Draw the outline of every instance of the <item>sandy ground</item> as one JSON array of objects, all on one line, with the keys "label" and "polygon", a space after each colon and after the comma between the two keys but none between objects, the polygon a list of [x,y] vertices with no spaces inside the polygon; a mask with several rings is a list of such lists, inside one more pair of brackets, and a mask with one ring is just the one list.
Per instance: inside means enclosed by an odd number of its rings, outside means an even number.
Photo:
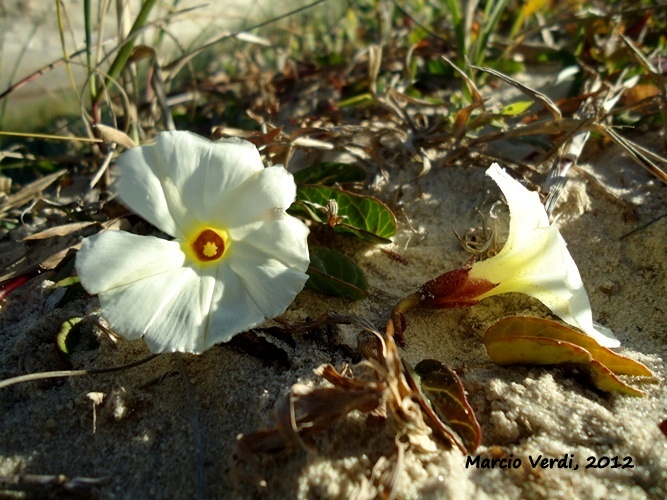
[{"label": "sandy ground", "polygon": [[[466,456],[436,440],[437,453],[420,454],[408,449],[399,480],[400,498],[540,498],[556,496],[598,498],[661,498],[667,496],[667,439],[656,426],[667,417],[667,391],[664,386],[667,324],[667,217],[621,240],[622,235],[666,212],[667,188],[609,145],[590,152],[573,178],[561,211],[560,227],[585,282],[597,321],[613,329],[623,346],[618,351],[648,365],[659,383],[631,382],[649,393],[644,399],[598,393],[559,369],[522,367],[499,368],[488,360],[479,333],[496,319],[511,314],[548,315],[546,308],[522,295],[493,297],[470,309],[409,312],[406,345],[402,353],[413,364],[424,358],[436,358],[459,370],[483,431],[483,445],[475,452],[483,457],[510,456],[521,459],[521,467],[506,470],[466,467]],[[363,490],[373,466],[382,455],[393,456],[393,435],[385,424],[354,413],[321,435],[316,454],[298,449],[258,458],[255,477],[240,476],[232,460],[236,436],[273,424],[271,411],[277,397],[295,383],[320,384],[312,369],[326,362],[339,366],[347,359],[341,349],[334,349],[317,340],[302,338],[293,346],[270,339],[287,352],[289,367],[265,362],[226,346],[218,346],[200,356],[183,357],[198,401],[193,407],[176,358],[167,354],[139,367],[112,374],[26,383],[0,391],[0,475],[45,474],[108,479],[98,490],[102,498],[187,498],[197,495],[196,456],[203,452],[205,467],[205,498],[252,497],[262,492],[273,498],[342,498],[377,493],[373,488]],[[450,228],[461,232],[480,223],[475,207],[499,198],[499,190],[484,174],[485,165],[443,168],[436,159],[432,172],[417,180],[421,165],[406,164],[377,183],[383,196],[399,207],[400,230],[389,248],[408,261],[407,266],[392,260],[376,246],[368,246],[338,235],[334,244],[356,258],[369,277],[371,298],[354,303],[302,291],[284,318],[297,322],[327,311],[362,315],[382,328],[394,303],[427,280],[468,260]],[[71,316],[100,313],[96,299],[82,298],[63,308],[44,313],[45,301],[53,292],[49,272],[18,289],[3,302],[0,318],[0,365],[3,379],[26,372],[63,368],[52,343],[61,322]],[[150,354],[140,341],[114,343],[102,335],[99,349],[77,351],[73,358],[74,368],[118,366]],[[572,468],[533,468],[528,461],[539,456],[572,459]],[[634,468],[586,468],[592,458],[615,457]],[[355,347],[356,327],[339,327],[338,341]],[[193,436],[193,409],[198,416],[202,440],[199,446]],[[659,151],[662,138],[657,135],[644,137],[643,142]],[[88,395],[102,392],[105,402],[96,408]]]},{"label": "sandy ground", "polygon": [[[624,235],[667,212],[667,189],[613,146],[590,144],[559,208],[559,225],[585,282],[597,321],[612,329],[623,344],[619,352],[645,363],[657,377],[655,383],[628,381],[647,392],[645,399],[596,392],[559,368],[497,367],[488,359],[480,335],[489,324],[504,316],[518,314],[549,316],[548,310],[533,299],[518,295],[494,297],[470,309],[409,312],[404,358],[414,365],[423,358],[436,358],[459,370],[483,431],[483,443],[476,453],[483,457],[511,456],[521,460],[521,467],[503,470],[466,467],[467,457],[435,440],[437,452],[425,454],[408,449],[398,480],[400,498],[543,498],[547,497],[626,498],[667,498],[667,439],[656,426],[667,417],[664,358],[667,354],[667,216],[621,240]],[[382,456],[394,457],[393,433],[386,425],[355,412],[320,436],[317,454],[297,449],[259,458],[254,468],[235,467],[233,455],[237,435],[273,425],[272,406],[294,383],[321,384],[313,370],[325,362],[340,367],[349,360],[344,349],[332,347],[321,339],[297,337],[295,345],[268,338],[286,352],[288,363],[270,363],[227,346],[218,346],[201,355],[182,357],[194,390],[189,391],[177,358],[166,354],[138,367],[109,374],[25,383],[0,391],[0,476],[60,475],[103,479],[97,491],[102,498],[189,498],[197,495],[199,457],[203,456],[205,479],[204,497],[344,498],[373,496],[378,492],[368,483],[372,468]],[[487,207],[501,195],[494,183],[483,175],[488,163],[444,168],[436,157],[431,172],[419,179],[422,165],[408,160],[374,179],[378,194],[397,209],[400,230],[388,248],[408,262],[402,265],[376,247],[337,235],[331,245],[354,257],[367,274],[371,288],[369,299],[353,303],[303,290],[283,318],[298,322],[328,312],[362,315],[382,330],[393,304],[426,281],[469,260],[451,230],[461,233],[481,223],[476,208]],[[0,380],[26,373],[62,369],[64,364],[55,352],[54,338],[63,320],[75,316],[100,317],[98,300],[82,296],[61,309],[47,309],[56,276],[46,272],[19,288],[0,304]],[[77,350],[71,359],[74,369],[120,366],[150,354],[142,342],[113,341],[101,334],[99,348]],[[25,249],[16,239],[39,229],[26,226],[1,242],[2,266]],[[572,468],[533,468],[529,462],[539,457],[572,459]],[[337,342],[356,348],[357,328],[337,327]],[[585,468],[603,457],[617,457],[620,465],[631,463],[633,468]],[[637,140],[664,155],[663,138],[652,132]],[[193,413],[198,421],[201,443],[197,443]],[[94,392],[104,401],[97,406],[90,397]],[[510,143],[503,151],[520,150]],[[529,179],[540,184],[543,176]],[[194,406],[187,398],[196,395]]]}]

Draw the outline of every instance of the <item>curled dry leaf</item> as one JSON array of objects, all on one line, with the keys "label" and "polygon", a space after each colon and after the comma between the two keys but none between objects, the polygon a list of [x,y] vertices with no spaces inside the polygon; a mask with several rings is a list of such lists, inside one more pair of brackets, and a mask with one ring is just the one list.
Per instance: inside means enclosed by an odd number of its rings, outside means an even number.
[{"label": "curled dry leaf", "polygon": [[457,374],[443,363],[432,359],[426,359],[421,361],[412,369],[408,367],[408,371],[417,385],[417,389],[424,397],[420,403],[422,408],[443,435],[467,453],[471,455],[481,443],[481,429],[472,408],[468,403],[463,385]]},{"label": "curled dry leaf", "polygon": [[[276,427],[238,436],[236,451],[237,473],[256,479],[256,473],[243,473],[239,465],[256,463],[258,453],[274,453],[294,445],[300,446],[310,451],[316,451],[314,436],[355,410],[386,420],[386,429],[391,433],[396,444],[396,452],[393,458],[384,457],[375,465],[381,472],[371,475],[371,484],[380,494],[391,497],[403,466],[402,457],[407,449],[420,453],[436,452],[436,444],[431,438],[433,429],[449,443],[453,443],[464,453],[474,450],[479,442],[479,433],[471,432],[472,425],[462,417],[462,412],[472,414],[457,377],[447,379],[456,386],[455,394],[457,411],[448,418],[458,432],[467,425],[464,438],[460,438],[435,415],[403,363],[393,338],[393,322],[389,321],[385,335],[381,334],[368,322],[360,318],[332,315],[326,315],[308,325],[319,325],[323,322],[354,324],[363,329],[359,336],[359,350],[366,359],[354,366],[345,366],[340,372],[330,364],[321,365],[314,373],[331,383],[330,387],[315,387],[296,383],[286,395],[278,400],[275,406]],[[433,382],[429,387],[435,391],[452,389],[451,383],[443,390]],[[427,381],[431,381],[433,374],[426,374]]]},{"label": "curled dry leaf", "polygon": [[489,327],[484,336],[484,341],[489,357],[496,363],[502,366],[518,364],[553,365],[571,364],[577,366],[587,373],[595,387],[606,392],[618,392],[633,396],[645,396],[644,392],[630,386],[619,379],[616,375],[627,375],[645,377],[652,377],[650,370],[642,364],[599,345],[595,340],[586,335],[554,321],[539,318],[515,316],[502,319]]},{"label": "curled dry leaf", "polygon": [[106,143],[115,143],[120,145],[127,149],[132,149],[138,145],[125,133],[115,128],[98,123],[95,126],[101,139]]}]

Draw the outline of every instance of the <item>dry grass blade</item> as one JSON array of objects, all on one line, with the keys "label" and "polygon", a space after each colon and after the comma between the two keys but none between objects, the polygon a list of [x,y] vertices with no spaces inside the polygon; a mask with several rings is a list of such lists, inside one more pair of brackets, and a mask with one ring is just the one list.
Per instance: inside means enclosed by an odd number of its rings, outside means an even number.
[{"label": "dry grass blade", "polygon": [[33,373],[10,378],[0,381],[0,390],[20,383],[43,380],[53,378],[61,378],[91,375],[105,374],[113,372],[121,371],[139,366],[156,358],[159,354],[153,354],[143,359],[119,366],[106,368],[83,370],[67,370]]},{"label": "dry grass blade", "polygon": [[[71,250],[78,250],[81,246],[81,238],[85,234],[75,234],[81,232],[94,225],[101,225],[102,231],[109,230],[129,229],[129,224],[126,219],[115,218],[103,223],[79,223],[48,229],[24,240],[31,241],[36,241],[38,244],[17,261],[7,268],[6,272],[0,276],[0,282],[40,269],[45,270],[55,269],[67,256]],[[46,239],[64,237],[62,241],[58,240],[54,244]]]},{"label": "dry grass blade", "polygon": [[485,101],[477,87],[472,79],[462,70],[453,62],[445,56],[441,56],[443,60],[449,64],[459,75],[462,79],[466,85],[472,97],[472,102],[474,103],[479,102],[482,110],[485,111],[484,102]]},{"label": "dry grass blade", "polygon": [[491,132],[470,140],[469,145],[471,147],[490,142],[533,135],[557,135],[569,131],[581,128],[582,120],[573,118],[564,118],[557,122],[553,120],[545,120],[522,126],[518,126],[505,130],[495,132]]},{"label": "dry grass blade", "polygon": [[[582,120],[578,127],[568,132],[560,147],[554,149],[558,154],[546,182],[546,188],[548,193],[545,205],[546,212],[550,216],[555,208],[559,198],[567,183],[569,170],[576,165],[581,154],[590,136],[589,126],[594,123],[597,115],[597,108],[595,104],[595,98],[593,94],[583,101],[574,117]],[[597,78],[592,85],[596,90],[601,82]],[[620,92],[614,101],[620,97]]]},{"label": "dry grass blade", "polygon": [[0,207],[0,218],[10,210],[24,205],[32,200],[59,178],[69,171],[66,169],[61,169],[54,173],[36,180],[25,186],[18,192],[5,198],[4,202]]},{"label": "dry grass blade", "polygon": [[373,96],[377,97],[377,80],[381,68],[382,60],[382,45],[374,45],[369,48],[369,85],[371,93]]},{"label": "dry grass blade", "polygon": [[603,120],[614,107],[625,91],[635,85],[639,79],[637,75],[624,81],[626,72],[622,72],[616,84],[608,90],[604,96],[600,97],[602,85],[601,79],[597,78],[587,86],[586,93],[590,96],[584,100],[575,114],[575,118],[583,119],[579,127],[569,133],[560,149],[559,154],[550,173],[546,186],[548,190],[548,194],[545,206],[547,213],[551,215],[562,192],[567,182],[567,174],[571,167],[576,165],[581,154],[590,136],[590,130],[595,127]]},{"label": "dry grass blade", "polygon": [[667,158],[663,157],[628,139],[623,137],[610,127],[598,125],[597,131],[607,136],[626,151],[636,162],[652,174],[667,184],[667,171],[663,170],[659,165],[660,164],[667,166]]},{"label": "dry grass blade", "polygon": [[663,145],[667,150],[667,79],[661,70],[660,72],[645,56],[633,42],[621,33],[620,37],[640,64],[656,79],[659,84],[660,90],[660,109],[662,117],[663,129]]},{"label": "dry grass blade", "polygon": [[528,96],[542,104],[553,116],[557,121],[562,119],[562,113],[558,107],[548,96],[521,83],[500,72],[490,68],[471,65],[471,68],[488,73],[500,79],[519,90]]},{"label": "dry grass blade", "polygon": [[76,222],[53,227],[44,230],[26,237],[18,241],[30,241],[47,239],[52,237],[65,236],[97,223],[88,221],[86,222]]}]

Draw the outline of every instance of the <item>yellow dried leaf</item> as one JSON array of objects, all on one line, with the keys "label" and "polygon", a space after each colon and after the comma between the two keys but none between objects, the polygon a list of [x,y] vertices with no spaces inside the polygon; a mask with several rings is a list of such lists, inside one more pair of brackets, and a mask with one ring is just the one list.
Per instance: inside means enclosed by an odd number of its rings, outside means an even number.
[{"label": "yellow dried leaf", "polygon": [[641,363],[617,354],[601,346],[592,338],[554,321],[530,317],[508,317],[497,322],[487,329],[484,336],[484,341],[489,357],[497,364],[504,366],[519,364],[550,365],[575,364],[588,373],[594,386],[606,392],[618,392],[631,396],[645,396],[644,392],[634,388],[621,381],[616,374],[652,377],[650,370]]},{"label": "yellow dried leaf", "polygon": [[577,363],[586,364],[592,361],[591,355],[584,349],[571,343],[548,338],[528,337],[509,337],[488,342],[485,337],[485,343],[488,355],[494,363],[504,366],[519,364],[552,365],[570,363]]},{"label": "yellow dried leaf", "polygon": [[540,318],[515,316],[502,319],[491,326],[485,334],[485,342],[493,340],[510,337],[534,337],[547,338],[564,341],[582,348],[589,352],[593,359],[599,362],[617,375],[627,375],[651,377],[652,373],[645,365],[629,358],[620,355],[600,345],[591,337],[562,324],[553,321]]}]

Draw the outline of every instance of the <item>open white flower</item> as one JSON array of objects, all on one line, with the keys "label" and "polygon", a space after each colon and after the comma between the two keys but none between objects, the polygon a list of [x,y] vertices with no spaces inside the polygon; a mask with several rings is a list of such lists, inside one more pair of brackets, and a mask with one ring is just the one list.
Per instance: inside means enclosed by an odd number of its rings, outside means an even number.
[{"label": "open white flower", "polygon": [[523,293],[538,299],[565,322],[582,330],[602,345],[608,347],[618,347],[620,343],[609,329],[593,324],[591,307],[577,267],[566,247],[566,243],[555,225],[549,223],[547,214],[537,194],[528,190],[494,163],[486,172],[499,186],[506,198],[510,212],[510,223],[508,239],[502,250],[493,257],[444,274],[422,285],[418,292],[404,299],[394,311],[399,314],[413,307],[447,308],[473,305],[486,297],[511,292]]},{"label": "open white flower", "polygon": [[214,345],[283,313],[306,282],[309,261],[307,243],[308,229],[301,221],[284,213],[295,198],[296,187],[292,176],[281,166],[263,167],[258,151],[250,142],[234,139],[213,142],[189,132],[162,132],[154,144],[131,149],[117,158],[120,174],[114,188],[124,204],[175,240],[171,241],[149,236],[140,236],[120,231],[110,231],[85,239],[75,261],[81,283],[89,293],[98,294],[103,313],[114,330],[129,339],[144,338],[152,352],[183,352],[200,353]]}]

